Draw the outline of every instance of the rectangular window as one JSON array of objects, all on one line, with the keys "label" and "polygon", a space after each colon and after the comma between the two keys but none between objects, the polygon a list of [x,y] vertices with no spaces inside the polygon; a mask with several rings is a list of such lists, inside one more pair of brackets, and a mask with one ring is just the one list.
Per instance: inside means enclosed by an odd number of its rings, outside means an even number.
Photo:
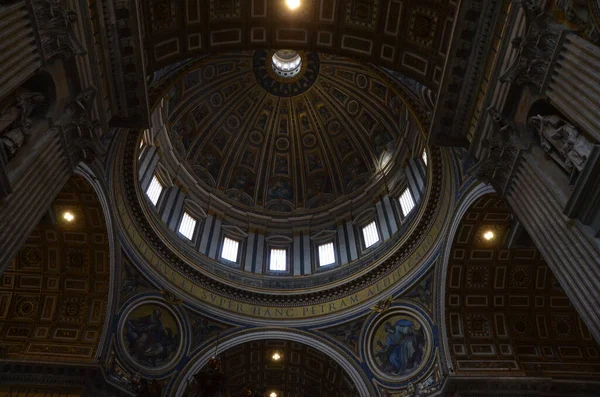
[{"label": "rectangular window", "polygon": [[333,242],[330,243],[319,245],[318,249],[319,255],[319,265],[324,266],[329,265],[335,263],[334,246]]},{"label": "rectangular window", "polygon": [[223,241],[223,245],[221,255],[223,259],[233,262],[237,262],[238,251],[239,247],[239,242],[235,240],[225,237]]},{"label": "rectangular window", "polygon": [[182,220],[179,227],[179,233],[180,233],[187,238],[187,239],[192,240],[197,221],[190,215],[186,212],[184,212],[183,215]]},{"label": "rectangular window", "polygon": [[154,175],[148,188],[146,192],[147,195],[151,202],[156,206],[157,203],[159,199],[163,189],[163,186],[155,175]]},{"label": "rectangular window", "polygon": [[269,269],[273,271],[285,271],[286,269],[287,249],[278,249],[272,248],[270,251],[270,258]]},{"label": "rectangular window", "polygon": [[402,194],[399,199],[401,206],[403,216],[406,217],[413,209],[415,207],[415,203],[413,198],[408,188],[406,188]]},{"label": "rectangular window", "polygon": [[362,228],[363,238],[364,238],[365,248],[369,248],[370,247],[379,241],[379,238],[375,221],[373,221],[370,223]]},{"label": "rectangular window", "polygon": [[426,167],[428,164],[428,159],[426,150],[424,150],[422,154],[422,159]]}]

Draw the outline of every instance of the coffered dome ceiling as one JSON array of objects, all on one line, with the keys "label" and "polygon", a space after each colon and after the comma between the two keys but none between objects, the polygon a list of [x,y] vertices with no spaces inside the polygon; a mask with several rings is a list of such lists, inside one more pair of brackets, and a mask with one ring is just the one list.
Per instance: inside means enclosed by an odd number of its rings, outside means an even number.
[{"label": "coffered dome ceiling", "polygon": [[259,51],[213,57],[188,74],[174,86],[167,96],[167,125],[171,141],[186,165],[203,187],[219,191],[230,201],[256,211],[279,212],[310,212],[354,198],[398,168],[417,138],[417,127],[400,96],[377,70],[348,59],[315,53],[302,53],[302,71],[292,78],[282,78],[274,73],[271,66],[273,52]]}]

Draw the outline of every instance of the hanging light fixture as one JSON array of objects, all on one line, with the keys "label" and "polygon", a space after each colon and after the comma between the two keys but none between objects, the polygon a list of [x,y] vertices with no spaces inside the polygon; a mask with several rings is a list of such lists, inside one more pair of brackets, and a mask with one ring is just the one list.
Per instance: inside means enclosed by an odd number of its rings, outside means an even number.
[{"label": "hanging light fixture", "polygon": [[217,356],[219,340],[219,334],[217,334],[217,339],[214,353],[202,370],[193,376],[196,383],[193,397],[223,397],[227,396],[225,387],[226,385],[226,380],[225,375],[222,371],[222,365],[221,361]]}]

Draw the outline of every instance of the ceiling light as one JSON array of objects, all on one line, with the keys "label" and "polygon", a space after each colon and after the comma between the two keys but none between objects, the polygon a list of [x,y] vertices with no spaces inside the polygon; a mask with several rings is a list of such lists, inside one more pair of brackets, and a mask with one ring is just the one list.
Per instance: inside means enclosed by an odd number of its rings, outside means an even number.
[{"label": "ceiling light", "polygon": [[275,392],[271,392],[269,396],[270,397],[278,397],[278,394]]},{"label": "ceiling light", "polygon": [[275,361],[279,361],[281,359],[281,355],[277,352],[276,352],[272,355],[272,359]]},{"label": "ceiling light", "polygon": [[484,240],[485,238],[488,242],[489,241],[493,239],[494,239],[495,235],[493,231],[489,230],[483,234]]},{"label": "ceiling light", "polygon": [[63,215],[63,219],[67,221],[68,222],[72,222],[74,219],[75,218],[73,214],[72,213],[67,211]]},{"label": "ceiling light", "polygon": [[292,10],[293,10],[297,9],[300,5],[300,0],[286,0],[286,5]]}]

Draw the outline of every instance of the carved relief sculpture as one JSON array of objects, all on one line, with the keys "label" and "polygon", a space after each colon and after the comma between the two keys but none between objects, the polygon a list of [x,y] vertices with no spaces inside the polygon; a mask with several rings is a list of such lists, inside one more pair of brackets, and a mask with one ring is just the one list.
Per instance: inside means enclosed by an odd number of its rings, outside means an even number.
[{"label": "carved relief sculpture", "polygon": [[531,83],[535,85],[540,89],[543,85],[550,66],[550,62],[559,42],[561,31],[564,27],[553,22],[549,16],[540,7],[530,0],[523,0],[518,3],[524,10],[526,21],[526,33],[524,37],[516,37],[512,42],[513,47],[518,51],[518,55],[517,59],[500,77],[500,81],[520,84]]},{"label": "carved relief sculpture", "polygon": [[529,124],[536,129],[539,136],[542,149],[552,157],[556,163],[560,165],[563,169],[570,173],[575,169],[579,171],[583,169],[592,149],[592,144],[583,136],[579,132],[577,128],[560,117],[556,115],[543,116],[537,115],[529,118]]},{"label": "carved relief sculpture", "polygon": [[2,156],[5,162],[11,159],[18,151],[23,144],[27,135],[29,135],[32,124],[30,117],[35,108],[41,104],[44,100],[44,95],[24,89],[18,89],[16,93],[2,104],[0,104],[0,147],[2,152]]},{"label": "carved relief sculpture", "polygon": [[500,192],[504,191],[508,181],[518,154],[517,135],[513,123],[509,121],[494,108],[489,108],[488,111],[493,123],[493,128],[491,134],[481,143],[484,150],[479,161],[467,172],[484,182],[491,185]]},{"label": "carved relief sculpture", "polygon": [[75,55],[80,55],[86,53],[82,45],[75,36],[71,25],[77,21],[77,15],[74,11],[66,9],[61,0],[33,0],[32,4],[43,50],[44,58],[48,61],[56,57],[64,59],[68,59]]},{"label": "carved relief sculpture", "polygon": [[593,1],[583,0],[556,0],[556,8],[563,13],[568,23],[575,25],[576,29],[586,38],[592,42],[597,43],[600,39],[600,33],[594,21],[593,12],[594,10]]}]

